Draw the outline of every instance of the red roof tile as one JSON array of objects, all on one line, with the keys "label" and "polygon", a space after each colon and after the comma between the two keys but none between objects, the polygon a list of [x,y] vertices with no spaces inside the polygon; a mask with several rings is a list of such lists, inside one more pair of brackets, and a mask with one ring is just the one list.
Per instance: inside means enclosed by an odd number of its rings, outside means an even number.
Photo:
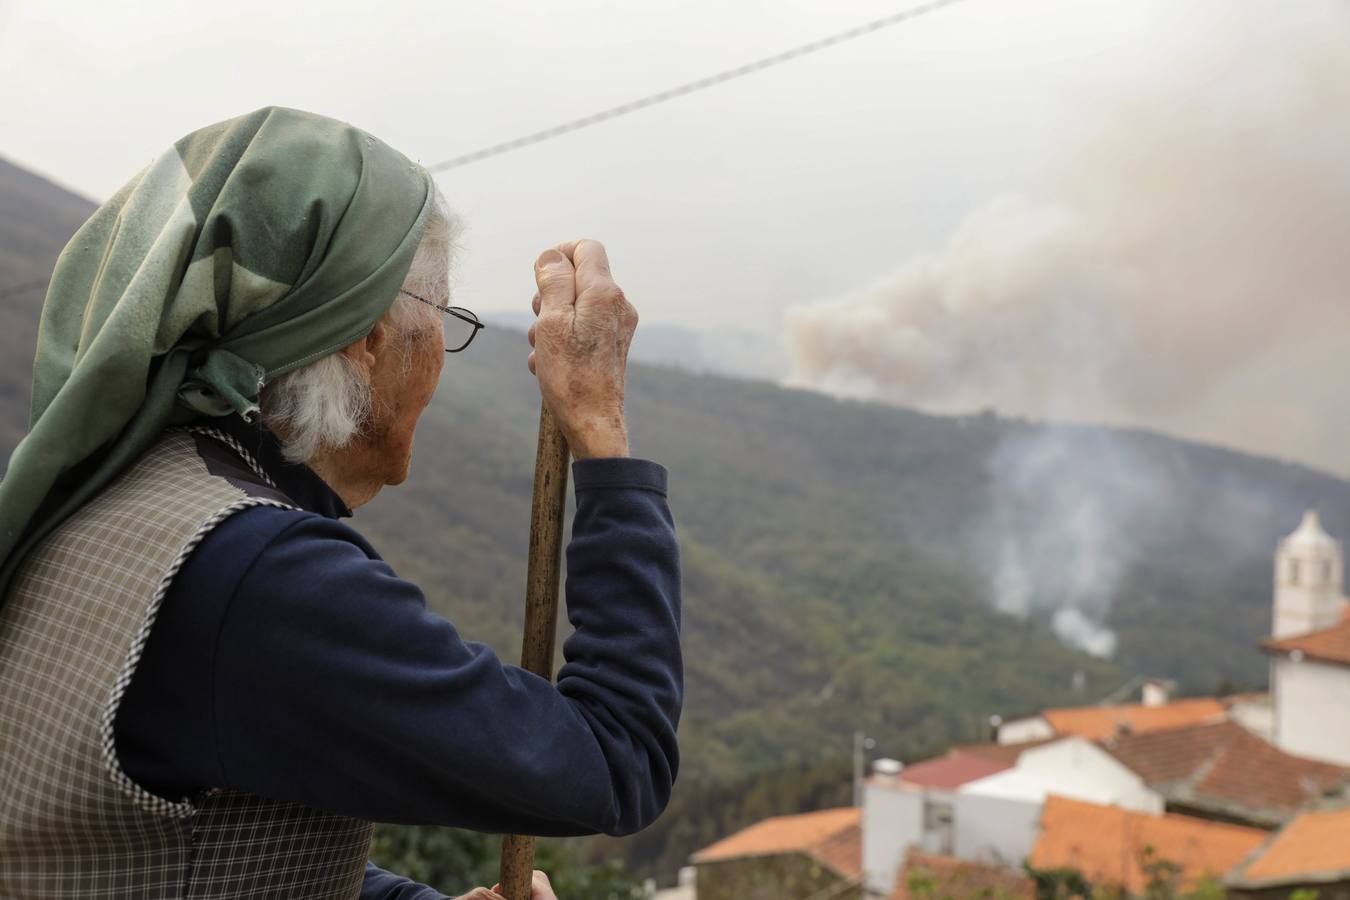
[{"label": "red roof tile", "polygon": [[967,861],[953,857],[930,854],[911,849],[899,874],[896,887],[887,900],[910,900],[910,879],[915,878],[932,884],[933,889],[922,896],[966,898],[987,896],[1005,898],[1009,900],[1033,900],[1035,893],[1034,883],[1018,871],[991,864]]},{"label": "red roof tile", "polygon": [[1296,636],[1279,639],[1269,639],[1261,643],[1262,648],[1274,653],[1285,654],[1296,651],[1300,652],[1307,658],[1340,665],[1350,665],[1350,618],[1343,618],[1340,623],[1328,628]]},{"label": "red roof tile", "polygon": [[1078,870],[1092,883],[1118,885],[1133,894],[1143,890],[1150,878],[1143,865],[1151,858],[1180,865],[1180,880],[1185,887],[1205,875],[1223,876],[1268,837],[1265,831],[1173,814],[1154,815],[1050,796],[1041,815],[1041,829],[1028,863],[1038,869],[1069,868]]},{"label": "red roof tile", "polygon": [[1225,708],[1222,702],[1214,698],[1192,698],[1156,706],[1137,704],[1050,709],[1043,711],[1042,715],[1059,736],[1078,736],[1093,740],[1109,737],[1125,731],[1136,734],[1223,719]]},{"label": "red roof tile", "polygon": [[1193,778],[1201,766],[1231,741],[1239,739],[1249,732],[1229,720],[1214,723],[1112,737],[1097,741],[1100,745],[1150,785],[1158,785],[1173,781]]},{"label": "red roof tile", "polygon": [[1333,810],[1305,811],[1283,829],[1242,868],[1235,873],[1230,883],[1248,887],[1256,887],[1350,880],[1350,807]]},{"label": "red roof tile", "polygon": [[954,753],[932,759],[906,767],[899,776],[902,781],[916,785],[943,790],[952,790],[964,784],[1010,768],[1012,764],[992,761],[976,755],[960,753]]},{"label": "red roof tile", "polygon": [[1173,804],[1241,818],[1255,824],[1269,827],[1280,824],[1299,809],[1345,779],[1350,770],[1335,765],[1293,756],[1230,721],[1106,739],[1098,743]]},{"label": "red roof tile", "polygon": [[760,856],[799,852],[809,855],[848,879],[858,876],[861,870],[861,810],[854,806],[795,815],[773,817],[754,824],[695,853],[692,858],[693,863],[707,863],[751,856]]}]

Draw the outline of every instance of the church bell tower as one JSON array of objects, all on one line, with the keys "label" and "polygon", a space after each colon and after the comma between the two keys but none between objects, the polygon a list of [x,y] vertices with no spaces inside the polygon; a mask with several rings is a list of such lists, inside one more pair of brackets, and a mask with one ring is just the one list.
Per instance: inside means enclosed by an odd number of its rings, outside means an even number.
[{"label": "church bell tower", "polygon": [[1342,592],[1343,560],[1341,544],[1323,530],[1317,512],[1309,508],[1298,528],[1279,542],[1275,560],[1275,597],[1272,636],[1277,639],[1302,634],[1336,625],[1340,621],[1345,603]]}]

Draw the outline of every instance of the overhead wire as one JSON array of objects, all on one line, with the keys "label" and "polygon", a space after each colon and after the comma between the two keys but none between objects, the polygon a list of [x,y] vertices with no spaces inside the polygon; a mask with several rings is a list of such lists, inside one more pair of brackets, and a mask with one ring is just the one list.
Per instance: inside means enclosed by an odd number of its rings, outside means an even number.
[{"label": "overhead wire", "polygon": [[[537,144],[745,77],[912,20],[933,12],[962,3],[967,0],[929,0],[923,3],[842,31],[691,81],[606,109],[429,165],[427,169],[432,172],[442,172]],[[47,286],[46,279],[0,288],[0,301]]]},{"label": "overhead wire", "polygon": [[427,169],[432,172],[442,172],[537,144],[729,82],[874,33],[944,8],[954,6],[967,0],[930,0],[901,11],[738,66],[606,109],[429,165]]}]

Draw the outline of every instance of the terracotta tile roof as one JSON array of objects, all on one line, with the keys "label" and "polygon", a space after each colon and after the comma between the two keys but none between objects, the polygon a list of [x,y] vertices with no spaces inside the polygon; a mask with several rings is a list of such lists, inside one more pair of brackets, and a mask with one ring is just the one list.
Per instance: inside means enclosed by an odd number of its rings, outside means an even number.
[{"label": "terracotta tile roof", "polygon": [[1284,654],[1299,650],[1306,658],[1342,665],[1350,665],[1350,618],[1343,618],[1341,622],[1329,628],[1291,637],[1263,641],[1261,646],[1269,652]]},{"label": "terracotta tile roof", "polygon": [[1104,738],[1120,733],[1124,729],[1135,734],[1219,720],[1225,715],[1225,707],[1220,700],[1213,698],[1195,698],[1175,701],[1164,705],[1151,707],[1139,704],[1050,709],[1043,711],[1042,715],[1059,736],[1077,736],[1093,740]]},{"label": "terracotta tile roof", "polygon": [[901,771],[899,779],[910,784],[943,790],[952,790],[964,784],[1013,767],[1012,763],[996,762],[977,755],[955,752],[909,766]]},{"label": "terracotta tile roof", "polygon": [[1102,747],[1166,798],[1169,804],[1237,818],[1259,826],[1272,827],[1285,822],[1301,807],[1346,779],[1350,769],[1287,754],[1267,741],[1230,721],[1117,737],[1098,742]]},{"label": "terracotta tile roof", "polygon": [[1248,734],[1241,726],[1229,721],[1111,737],[1098,741],[1099,745],[1142,778],[1150,787],[1194,777],[1202,765],[1230,742]]},{"label": "terracotta tile roof", "polygon": [[744,857],[796,853],[806,853],[847,878],[857,877],[861,870],[861,810],[855,806],[765,819],[703,849],[693,855],[692,860],[695,864],[715,862]]},{"label": "terracotta tile roof", "polygon": [[934,889],[923,896],[970,898],[969,897],[993,896],[1014,900],[1035,900],[1035,883],[1018,871],[991,864],[967,861],[953,857],[929,854],[911,848],[897,879],[897,886],[886,900],[910,900],[909,880],[912,875],[933,883]]},{"label": "terracotta tile roof", "polygon": [[1048,798],[1041,817],[1041,830],[1028,861],[1034,868],[1075,868],[1092,883],[1119,885],[1132,894],[1143,890],[1149,879],[1143,865],[1151,851],[1160,859],[1181,865],[1180,880],[1185,887],[1207,874],[1222,876],[1231,870],[1268,837],[1268,832],[1169,813],[1153,815],[1052,796]]},{"label": "terracotta tile roof", "polygon": [[1014,765],[1024,751],[1050,743],[1059,738],[1049,738],[1009,744],[988,743],[982,744],[958,745],[949,750],[949,755],[960,755],[975,756],[989,761],[1003,764],[1009,767]]},{"label": "terracotta tile roof", "polygon": [[1235,872],[1229,882],[1235,886],[1254,887],[1350,880],[1350,807],[1332,810],[1305,811],[1282,830],[1243,867]]},{"label": "terracotta tile roof", "polygon": [[837,833],[812,847],[810,853],[813,857],[838,873],[850,879],[860,877],[862,873],[862,831],[860,822]]}]

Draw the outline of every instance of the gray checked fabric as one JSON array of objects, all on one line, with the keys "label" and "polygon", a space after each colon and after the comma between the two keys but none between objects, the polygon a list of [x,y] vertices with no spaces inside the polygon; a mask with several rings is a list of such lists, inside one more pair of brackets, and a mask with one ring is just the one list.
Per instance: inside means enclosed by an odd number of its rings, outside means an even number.
[{"label": "gray checked fabric", "polygon": [[[48,537],[28,556],[0,613],[0,900],[99,898],[355,898],[359,893],[371,835],[370,824],[232,791],[213,790],[195,798],[170,799],[152,795],[124,775],[113,749],[113,720],[169,583],[196,544],[216,525],[241,508],[260,504],[285,505],[244,463],[229,479],[209,472],[190,433],[167,434],[131,468]],[[236,486],[257,484],[256,493]]]}]

